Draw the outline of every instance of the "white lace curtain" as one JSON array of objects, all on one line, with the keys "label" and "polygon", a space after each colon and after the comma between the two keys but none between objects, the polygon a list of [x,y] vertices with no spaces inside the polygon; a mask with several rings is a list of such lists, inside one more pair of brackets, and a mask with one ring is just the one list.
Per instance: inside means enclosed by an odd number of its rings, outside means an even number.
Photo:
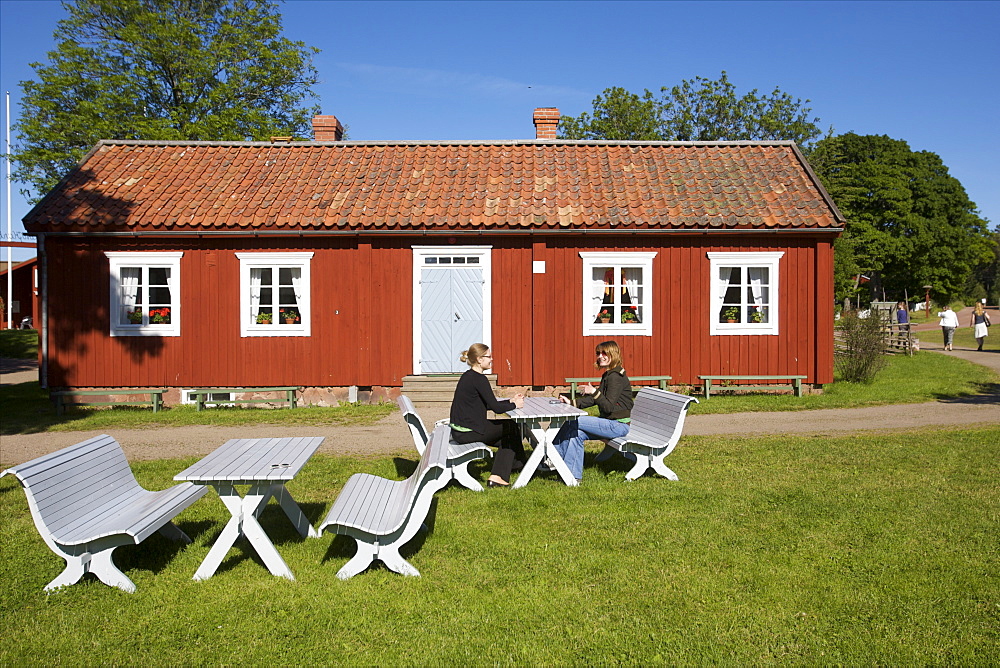
[{"label": "white lace curtain", "polygon": [[748,274],[752,300],[756,311],[759,315],[755,322],[766,322],[765,313],[763,306],[765,306],[765,289],[768,282],[768,267],[748,267]]},{"label": "white lace curtain", "polygon": [[141,267],[122,267],[120,272],[121,288],[121,297],[123,310],[121,316],[121,322],[126,323],[130,322],[127,314],[135,310],[137,303],[138,292],[141,278]]},{"label": "white lace curtain", "polygon": [[719,267],[719,286],[716,297],[717,301],[717,312],[720,318],[722,317],[722,310],[728,290],[733,283],[733,267]]},{"label": "white lace curtain", "polygon": [[749,275],[749,279],[751,294],[753,303],[759,307],[764,304],[764,295],[763,286],[767,284],[768,278],[768,268],[764,267],[751,267],[748,269]]},{"label": "white lace curtain", "polygon": [[[602,306],[605,292],[605,284],[603,278],[592,280],[591,293],[591,321],[597,320],[597,315],[600,311]],[[596,270],[595,273],[600,272],[603,276],[603,270]]]},{"label": "white lace curtain", "polygon": [[258,314],[260,303],[261,290],[262,282],[263,268],[251,268],[250,275],[250,280],[251,318],[256,318]]},{"label": "white lace curtain", "polygon": [[[299,308],[302,303],[302,290],[301,271],[298,269],[292,269],[290,272],[294,296],[295,298],[295,306]],[[302,315],[300,310],[300,316]]]}]

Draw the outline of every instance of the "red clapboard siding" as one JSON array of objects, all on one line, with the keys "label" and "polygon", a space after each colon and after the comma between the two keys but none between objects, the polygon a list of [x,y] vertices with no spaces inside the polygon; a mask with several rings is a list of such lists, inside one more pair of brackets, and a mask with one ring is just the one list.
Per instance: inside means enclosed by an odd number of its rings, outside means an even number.
[{"label": "red clapboard siding", "polygon": [[[412,246],[428,243],[422,236],[144,240],[47,238],[49,317],[49,386],[206,386],[297,385],[321,387],[355,385],[401,386],[403,377],[413,372]],[[676,383],[696,384],[698,374],[805,374],[812,383],[832,382],[832,293],[833,243],[818,236],[784,237],[777,247],[772,236],[713,236],[697,235],[535,235],[469,238],[470,243],[492,245],[492,342],[499,385],[559,386],[566,377],[594,376],[593,348],[603,337],[581,336],[582,264],[579,251],[653,251],[654,335],[618,337],[630,375],[670,374]],[[312,335],[308,337],[240,337],[238,251],[312,251]],[[109,337],[108,250],[181,251],[181,337]],[[711,279],[707,252],[784,250],[780,266],[780,334],[776,336],[709,336]],[[544,262],[544,273],[533,274],[532,261]]]}]

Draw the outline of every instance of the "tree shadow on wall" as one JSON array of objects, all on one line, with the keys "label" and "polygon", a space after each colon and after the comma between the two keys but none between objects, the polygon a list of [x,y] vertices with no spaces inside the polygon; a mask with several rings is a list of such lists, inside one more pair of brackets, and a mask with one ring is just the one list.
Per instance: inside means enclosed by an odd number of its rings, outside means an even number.
[{"label": "tree shadow on wall", "polygon": [[[110,338],[111,346],[124,350],[132,364],[142,364],[162,354],[164,345],[162,336],[112,336],[111,316],[124,317],[119,313],[112,314],[113,294],[121,294],[122,287],[112,275],[106,251],[161,251],[123,234],[134,232],[129,222],[137,203],[101,192],[96,185],[98,180],[91,170],[76,169],[25,218],[26,224],[46,234],[44,255],[48,312],[48,378],[53,386],[66,386],[80,366],[85,364],[92,368],[114,363],[110,359],[85,361],[89,355],[100,354],[90,348],[96,344],[104,346]],[[120,235],[96,237],[80,235],[87,230]],[[85,381],[75,385],[96,385],[98,376],[92,376],[96,382]]]}]

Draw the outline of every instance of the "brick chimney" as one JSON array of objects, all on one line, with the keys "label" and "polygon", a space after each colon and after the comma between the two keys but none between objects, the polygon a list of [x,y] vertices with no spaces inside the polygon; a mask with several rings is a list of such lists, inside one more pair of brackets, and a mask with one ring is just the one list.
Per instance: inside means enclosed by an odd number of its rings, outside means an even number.
[{"label": "brick chimney", "polygon": [[536,131],[536,139],[551,139],[553,140],[557,138],[557,127],[559,122],[560,116],[558,108],[535,108],[533,116],[533,120]]},{"label": "brick chimney", "polygon": [[322,142],[329,141],[342,141],[344,132],[343,127],[336,117],[332,115],[318,115],[313,118],[312,123],[314,135],[314,141],[318,141]]}]

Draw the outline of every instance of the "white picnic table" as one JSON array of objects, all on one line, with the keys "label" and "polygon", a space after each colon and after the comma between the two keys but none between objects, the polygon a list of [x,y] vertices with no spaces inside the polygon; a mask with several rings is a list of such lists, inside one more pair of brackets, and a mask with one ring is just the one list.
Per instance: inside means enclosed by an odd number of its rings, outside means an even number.
[{"label": "white picnic table", "polygon": [[566,485],[576,486],[577,482],[564,461],[554,447],[553,441],[560,428],[566,421],[586,415],[585,411],[550,397],[529,397],[524,399],[523,408],[509,411],[505,414],[512,419],[528,427],[538,443],[512,487],[521,488],[527,484],[545,457],[549,458],[557,472]]},{"label": "white picnic table", "polygon": [[[286,483],[292,480],[324,441],[324,437],[292,437],[281,438],[232,439],[196,463],[175,476],[174,480],[213,486],[232,516],[194,576],[194,580],[205,580],[214,574],[235,542],[241,535],[245,536],[272,574],[294,580],[293,574],[256,519],[273,496],[302,536],[320,537],[311,525],[285,487]],[[241,498],[236,485],[250,485],[249,491]]]}]

